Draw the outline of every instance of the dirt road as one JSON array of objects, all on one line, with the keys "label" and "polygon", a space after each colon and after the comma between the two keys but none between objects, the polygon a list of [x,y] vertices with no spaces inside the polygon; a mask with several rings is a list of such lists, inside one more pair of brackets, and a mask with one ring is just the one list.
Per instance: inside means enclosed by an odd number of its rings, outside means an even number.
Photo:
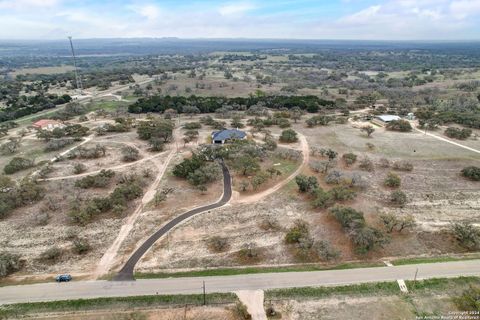
[{"label": "dirt road", "polygon": [[235,292],[235,293],[239,299],[247,308],[248,313],[251,315],[251,320],[268,320],[264,308],[264,290],[244,290]]},{"label": "dirt road", "polygon": [[416,131],[420,132],[436,139],[439,140],[449,143],[470,151],[480,154],[480,150],[469,147],[453,141],[436,135],[431,133],[424,133],[426,132],[417,128],[412,124]]}]

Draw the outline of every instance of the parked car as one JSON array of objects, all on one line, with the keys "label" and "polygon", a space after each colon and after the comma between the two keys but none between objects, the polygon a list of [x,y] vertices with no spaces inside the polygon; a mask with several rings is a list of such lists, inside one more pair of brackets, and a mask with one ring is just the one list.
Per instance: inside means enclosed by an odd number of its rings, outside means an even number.
[{"label": "parked car", "polygon": [[68,282],[72,280],[72,276],[68,274],[62,274],[64,275],[59,275],[54,279],[58,282]]}]

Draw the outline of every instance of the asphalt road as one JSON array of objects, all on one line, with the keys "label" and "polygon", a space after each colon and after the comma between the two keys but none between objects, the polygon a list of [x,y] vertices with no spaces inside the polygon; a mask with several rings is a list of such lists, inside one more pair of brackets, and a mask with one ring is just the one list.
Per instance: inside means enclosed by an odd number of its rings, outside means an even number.
[{"label": "asphalt road", "polygon": [[206,211],[218,208],[228,203],[232,196],[231,183],[231,177],[228,169],[223,162],[220,162],[222,168],[224,187],[222,198],[216,203],[196,208],[184,213],[170,221],[162,227],[143,243],[130,257],[122,268],[114,278],[114,281],[130,281],[134,280],[134,268],[137,263],[154,244],[159,239],[166,234],[172,229],[179,224],[193,216]]},{"label": "asphalt road", "polygon": [[394,281],[399,279],[413,280],[418,267],[417,279],[457,277],[458,276],[480,276],[480,260],[467,260],[463,261],[383,267],[305,272],[274,273],[226,276],[186,278],[142,279],[135,281],[83,281],[67,283],[50,283],[0,287],[0,304],[47,301],[87,298],[136,296],[142,295],[169,294],[197,294],[202,293],[202,285],[205,280],[206,293],[219,292],[231,292],[241,290],[249,290],[317,286],[333,286],[371,282]]}]

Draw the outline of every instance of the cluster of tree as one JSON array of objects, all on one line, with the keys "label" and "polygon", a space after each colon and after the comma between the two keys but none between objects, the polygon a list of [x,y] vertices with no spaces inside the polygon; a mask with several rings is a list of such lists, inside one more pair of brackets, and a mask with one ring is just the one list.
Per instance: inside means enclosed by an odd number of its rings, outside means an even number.
[{"label": "cluster of tree", "polygon": [[4,168],[4,173],[7,174],[11,174],[27,169],[31,168],[35,166],[35,162],[33,160],[20,157],[15,157],[10,160],[10,161]]},{"label": "cluster of tree", "polygon": [[0,218],[4,217],[9,213],[16,208],[39,201],[44,197],[44,190],[37,182],[27,178],[23,179],[18,183],[16,183],[8,177],[2,175],[0,178]]},{"label": "cluster of tree", "polygon": [[354,199],[356,196],[356,192],[350,187],[345,184],[340,184],[327,191],[326,191],[319,187],[317,178],[313,176],[307,177],[303,175],[300,175],[295,178],[295,180],[300,192],[304,193],[308,193],[311,198],[311,203],[314,208],[323,209],[330,207],[335,204],[336,201],[345,201]]},{"label": "cluster of tree", "polygon": [[138,160],[140,157],[140,155],[138,149],[134,147],[130,146],[123,146],[121,150],[122,156],[122,160],[126,162],[130,162]]},{"label": "cluster of tree", "polygon": [[57,151],[65,147],[74,143],[76,139],[72,138],[61,138],[59,139],[52,139],[48,141],[45,147],[45,151],[48,152]]},{"label": "cluster of tree", "polygon": [[480,228],[474,226],[470,223],[465,222],[463,223],[454,223],[451,227],[451,231],[453,235],[460,245],[465,248],[469,250],[474,251],[480,249]]},{"label": "cluster of tree", "polygon": [[362,253],[366,253],[376,247],[381,247],[385,244],[387,240],[381,231],[367,225],[363,213],[352,208],[346,207],[336,206],[329,211],[335,219],[340,223],[356,247],[357,252]]},{"label": "cluster of tree", "polygon": [[55,94],[46,94],[40,93],[36,95],[28,96],[23,95],[15,98],[6,102],[7,107],[0,110],[0,122],[12,120],[28,115],[33,114],[46,109],[51,109],[58,105],[64,104],[70,101],[71,97],[65,94],[66,95],[59,96]]},{"label": "cluster of tree", "polygon": [[266,60],[268,56],[263,55],[259,55],[255,54],[249,55],[229,54],[225,54],[219,61],[225,63],[229,63],[237,61],[251,61]]},{"label": "cluster of tree", "polygon": [[84,225],[92,221],[92,219],[101,214],[111,211],[120,216],[126,209],[130,202],[140,197],[143,193],[141,182],[137,176],[132,175],[120,181],[119,187],[118,185],[111,194],[105,197],[96,197],[83,201],[78,199],[73,201],[70,208],[69,215],[73,222]]},{"label": "cluster of tree", "polygon": [[88,135],[90,129],[79,124],[73,124],[71,125],[67,125],[64,127],[58,127],[51,130],[47,130],[39,129],[36,134],[37,138],[41,139],[45,141],[49,141],[52,139],[59,139],[65,137],[70,137],[76,140],[80,140],[84,136]]},{"label": "cluster of tree", "polygon": [[316,241],[311,234],[309,224],[302,220],[296,220],[293,226],[287,230],[285,237],[285,244],[294,245],[296,249],[296,254],[298,258],[304,261],[314,260],[318,259],[328,261],[338,258],[340,256],[340,252],[331,246],[329,242],[325,240]]},{"label": "cluster of tree", "polygon": [[127,132],[131,129],[133,125],[135,120],[133,118],[127,117],[116,117],[114,121],[116,122],[113,124],[109,123],[105,123],[105,124],[95,129],[98,135],[102,135],[111,132],[117,132],[121,133],[123,132]]},{"label": "cluster of tree", "polygon": [[183,178],[188,180],[192,185],[196,186],[200,190],[205,191],[209,183],[216,181],[220,178],[221,174],[219,166],[215,163],[207,161],[207,158],[203,154],[199,153],[194,153],[191,158],[185,158],[182,162],[175,166],[173,170],[173,174],[177,177]]},{"label": "cluster of tree", "polygon": [[75,182],[75,187],[78,187],[83,189],[94,188],[103,188],[107,186],[115,175],[115,172],[111,170],[101,170],[98,174],[94,175],[87,176]]},{"label": "cluster of tree", "polygon": [[22,265],[22,262],[19,255],[11,253],[6,251],[2,251],[1,253],[0,251],[0,278],[6,277],[7,276],[21,269]]},{"label": "cluster of tree", "polygon": [[406,215],[398,216],[392,213],[387,213],[380,215],[380,219],[383,224],[385,228],[387,233],[392,233],[395,229],[397,232],[401,232],[406,229],[413,228],[416,224],[414,217],[411,215]]},{"label": "cluster of tree", "polygon": [[316,115],[306,120],[306,122],[307,126],[311,128],[315,127],[319,125],[325,126],[327,125],[334,120],[334,117],[323,115]]},{"label": "cluster of tree", "polygon": [[66,121],[78,116],[86,114],[88,111],[88,107],[77,102],[72,102],[67,104],[64,108],[57,111],[50,115],[49,118],[64,121]]},{"label": "cluster of tree", "polygon": [[402,120],[394,120],[388,123],[387,123],[386,127],[388,130],[404,132],[409,132],[413,129],[410,123],[406,120]]},{"label": "cluster of tree", "polygon": [[468,96],[461,95],[442,102],[438,102],[435,100],[429,103],[429,108],[419,108],[415,113],[415,115],[421,122],[438,124],[442,125],[451,123],[455,123],[472,128],[480,128],[480,108],[479,99]]},{"label": "cluster of tree", "polygon": [[270,127],[275,125],[281,128],[287,128],[291,126],[291,125],[288,119],[277,115],[276,117],[275,114],[272,118],[272,116],[268,116],[268,117],[264,119],[256,117],[247,121],[247,124],[254,127],[255,131],[260,131],[265,127]]},{"label": "cluster of tree", "polygon": [[292,129],[288,129],[283,131],[282,132],[279,139],[281,141],[279,142],[288,143],[298,142],[298,137],[297,132]]},{"label": "cluster of tree", "polygon": [[149,141],[151,151],[162,151],[164,144],[170,142],[172,138],[173,134],[174,124],[172,121],[167,119],[154,118],[149,120],[140,122],[137,127],[137,133],[140,139]]},{"label": "cluster of tree", "polygon": [[459,129],[460,128],[450,127],[446,129],[444,133],[447,137],[461,140],[465,140],[469,138],[471,136],[472,132],[472,130],[467,128]]},{"label": "cluster of tree", "polygon": [[10,122],[1,123],[0,126],[0,138],[1,136],[5,136],[7,135],[9,130],[13,128],[18,127],[18,124],[12,121],[8,121]]},{"label": "cluster of tree", "polygon": [[128,111],[134,113],[163,112],[168,109],[172,109],[180,113],[184,113],[184,106],[194,106],[202,113],[211,113],[225,106],[236,106],[240,110],[244,110],[260,103],[266,108],[277,109],[285,108],[290,109],[296,107],[313,113],[318,112],[321,108],[330,109],[335,109],[336,105],[334,101],[325,100],[315,96],[253,96],[246,98],[238,97],[234,98],[216,97],[207,97],[191,96],[187,97],[181,96],[170,96],[155,96],[148,98],[142,98],[133,104],[129,106]]},{"label": "cluster of tree", "polygon": [[72,159],[78,158],[81,159],[95,159],[106,156],[106,147],[102,145],[98,144],[97,143],[94,147],[90,148],[84,146],[80,146],[67,154],[67,158]]},{"label": "cluster of tree", "polygon": [[480,181],[480,167],[472,166],[470,166],[463,169],[462,168],[461,174],[465,177],[471,180],[476,181]]}]

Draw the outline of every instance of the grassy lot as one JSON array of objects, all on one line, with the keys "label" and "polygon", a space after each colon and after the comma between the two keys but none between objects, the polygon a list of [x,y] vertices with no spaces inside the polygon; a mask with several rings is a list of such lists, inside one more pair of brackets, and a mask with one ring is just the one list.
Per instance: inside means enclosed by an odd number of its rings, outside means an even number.
[{"label": "grassy lot", "polygon": [[432,257],[428,257],[410,258],[398,259],[390,261],[393,265],[398,265],[421,264],[429,263],[448,262],[452,261],[473,260],[478,259],[480,258],[480,254],[472,254],[474,255],[462,256],[448,256]]},{"label": "grassy lot", "polygon": [[380,262],[367,262],[365,263],[347,263],[334,266],[316,265],[303,265],[279,267],[258,267],[236,268],[224,268],[201,270],[196,271],[178,272],[170,273],[166,272],[152,273],[136,273],[135,276],[138,279],[161,278],[195,277],[220,276],[225,276],[247,274],[269,273],[292,272],[305,272],[312,271],[333,270],[337,270],[357,268],[379,267],[385,265]]},{"label": "grassy lot", "polygon": [[[294,288],[269,290],[265,292],[265,299],[316,299],[334,296],[343,295],[353,296],[358,295],[373,295],[377,296],[384,295],[392,295],[401,294],[399,287],[397,282],[379,282],[377,283],[368,283],[353,285],[330,287],[316,287]],[[419,281],[404,281],[411,292],[420,293],[425,293],[433,291],[444,291],[455,286],[459,286],[480,285],[480,277],[459,277],[457,278],[437,278]]]},{"label": "grassy lot", "polygon": [[[86,299],[45,302],[25,303],[15,304],[0,306],[0,319],[6,319],[14,317],[18,317],[30,314],[54,312],[65,312],[95,310],[116,310],[138,308],[186,305],[203,305],[203,295],[199,294],[193,295],[165,295],[143,296],[121,297]],[[237,302],[236,295],[229,293],[212,293],[205,296],[207,304],[214,304],[233,303]]]}]

